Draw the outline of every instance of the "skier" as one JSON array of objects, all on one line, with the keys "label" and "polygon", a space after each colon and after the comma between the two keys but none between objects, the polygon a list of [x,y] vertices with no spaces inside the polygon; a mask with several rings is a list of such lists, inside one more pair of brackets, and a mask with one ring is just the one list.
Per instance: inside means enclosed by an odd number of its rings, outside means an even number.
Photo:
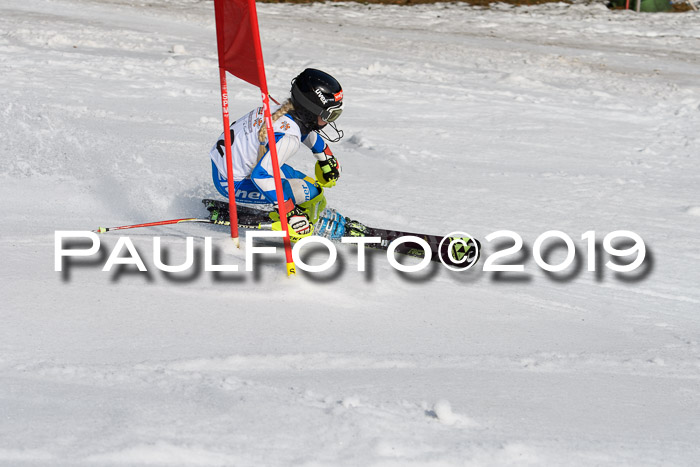
[{"label": "skier", "polygon": [[[289,206],[287,217],[289,226],[297,236],[311,235],[313,226],[326,204],[323,188],[335,186],[340,174],[340,164],[320,134],[331,142],[338,142],[344,133],[337,129],[335,122],[343,111],[343,90],[337,80],[325,72],[308,67],[292,81],[291,98],[271,110],[285,203]],[[272,204],[275,210],[269,214],[273,220],[279,221],[277,200],[269,145],[262,107],[250,111],[230,125],[235,194],[236,202],[256,204]],[[229,198],[224,137],[223,132],[210,152],[214,185],[220,194]],[[287,162],[299,148],[302,143],[309,148],[317,160],[315,167],[316,180],[291,167]],[[331,139],[324,131],[327,126],[333,129],[337,136]],[[276,222],[276,228],[282,228]]]}]

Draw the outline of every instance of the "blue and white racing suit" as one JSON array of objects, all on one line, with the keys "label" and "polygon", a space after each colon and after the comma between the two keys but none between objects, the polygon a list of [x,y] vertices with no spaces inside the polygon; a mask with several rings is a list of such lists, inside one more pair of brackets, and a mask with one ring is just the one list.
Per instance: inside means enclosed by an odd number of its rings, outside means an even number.
[{"label": "blue and white racing suit", "polygon": [[[234,182],[236,202],[253,204],[276,204],[277,200],[269,144],[265,144],[265,154],[258,160],[260,143],[258,139],[258,134],[264,122],[263,108],[256,108],[230,125]],[[278,162],[281,170],[284,199],[291,200],[295,205],[316,197],[321,191],[312,178],[286,164],[293,154],[297,152],[302,143],[307,146],[318,160],[326,160],[326,142],[316,133],[302,134],[300,127],[289,114],[285,114],[273,123],[276,142]],[[214,185],[222,196],[228,198],[228,186],[224,136],[223,132],[210,152]],[[280,107],[276,106],[271,109],[272,114]]]}]

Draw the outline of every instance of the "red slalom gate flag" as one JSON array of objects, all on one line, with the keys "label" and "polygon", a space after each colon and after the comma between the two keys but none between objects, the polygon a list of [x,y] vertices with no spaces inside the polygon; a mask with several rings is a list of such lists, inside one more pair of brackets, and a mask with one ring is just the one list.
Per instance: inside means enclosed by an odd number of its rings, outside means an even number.
[{"label": "red slalom gate flag", "polygon": [[243,80],[260,88],[262,97],[265,121],[267,127],[268,141],[282,230],[287,233],[284,240],[288,276],[295,273],[291,250],[291,244],[287,221],[288,208],[285,203],[277,154],[262,52],[255,0],[214,0],[221,87],[227,169],[231,226],[231,234],[234,239],[238,240],[237,213],[235,203],[235,192],[232,169],[231,144],[229,126],[228,96],[226,80],[226,71]]},{"label": "red slalom gate flag", "polygon": [[258,57],[262,58],[261,47],[255,45],[260,43],[257,22],[257,16],[254,2],[249,0],[215,0],[215,10],[219,63],[219,67],[224,69],[239,78],[258,87],[265,81],[264,76],[260,76],[258,66]]}]

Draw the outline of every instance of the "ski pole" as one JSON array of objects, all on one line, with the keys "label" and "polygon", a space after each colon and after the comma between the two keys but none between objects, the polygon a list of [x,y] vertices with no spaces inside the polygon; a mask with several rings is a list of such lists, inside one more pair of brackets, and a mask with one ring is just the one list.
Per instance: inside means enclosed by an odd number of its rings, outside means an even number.
[{"label": "ski pole", "polygon": [[[176,219],[153,222],[131,225],[112,227],[98,227],[98,229],[91,231],[97,233],[105,233],[110,231],[159,226],[183,223],[203,223],[228,226],[230,225],[230,221],[216,221],[204,218],[183,218],[181,219]],[[271,229],[272,225],[271,223],[266,223],[248,224],[239,222],[237,227],[245,229],[260,229],[264,230]]]},{"label": "ski pole", "polygon": [[176,219],[153,222],[131,225],[120,226],[114,227],[99,227],[91,232],[104,233],[109,231],[130,229],[174,224],[191,222],[204,223],[208,223],[212,224],[216,222],[209,219],[195,218],[184,218],[180,219]]}]

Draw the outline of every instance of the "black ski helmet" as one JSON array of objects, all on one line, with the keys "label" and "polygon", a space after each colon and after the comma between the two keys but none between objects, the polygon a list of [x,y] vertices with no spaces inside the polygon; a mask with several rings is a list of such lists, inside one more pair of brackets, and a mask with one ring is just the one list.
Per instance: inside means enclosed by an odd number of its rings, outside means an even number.
[{"label": "black ski helmet", "polygon": [[343,110],[343,91],[339,82],[327,73],[316,69],[307,68],[292,80],[291,99],[297,115],[307,127],[313,130],[320,129],[316,118],[320,116],[323,121],[331,123],[338,119]]}]

